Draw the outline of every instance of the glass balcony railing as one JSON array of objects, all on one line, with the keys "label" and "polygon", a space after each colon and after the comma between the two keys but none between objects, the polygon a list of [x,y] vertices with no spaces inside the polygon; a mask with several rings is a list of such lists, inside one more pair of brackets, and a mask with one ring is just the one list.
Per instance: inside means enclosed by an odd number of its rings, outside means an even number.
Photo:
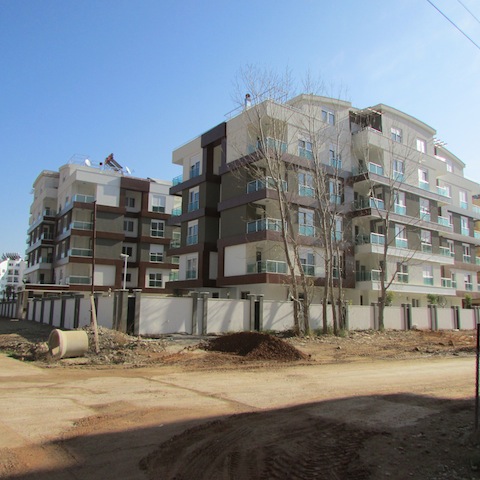
[{"label": "glass balcony railing", "polygon": [[95,197],[90,195],[78,194],[77,194],[72,197],[72,202],[87,203],[92,203],[95,201]]},{"label": "glass balcony railing", "polygon": [[281,220],[268,218],[263,218],[265,219],[260,219],[252,221],[247,223],[247,233],[252,233],[269,230],[270,231],[275,231],[280,232],[282,229],[282,225]]},{"label": "glass balcony railing", "polygon": [[442,277],[441,280],[441,286],[445,288],[452,288],[452,282],[451,278],[446,278]]},{"label": "glass balcony railing", "polygon": [[468,209],[468,202],[462,201],[460,201],[460,207],[463,209]]},{"label": "glass balcony railing", "polygon": [[90,285],[91,283],[91,277],[87,276],[70,276],[66,278],[66,284],[71,285]]},{"label": "glass balcony railing", "polygon": [[474,238],[479,239],[480,239],[480,231],[476,230],[474,230]]},{"label": "glass balcony railing", "polygon": [[475,214],[480,216],[480,206],[474,205],[472,205],[472,210]]},{"label": "glass balcony railing", "polygon": [[342,203],[342,196],[337,194],[330,194],[330,203],[334,204],[339,205]]},{"label": "glass balcony railing", "polygon": [[287,266],[286,262],[270,260],[264,261],[258,261],[247,265],[247,273],[276,273],[285,274],[287,271]]},{"label": "glass balcony railing", "polygon": [[382,176],[384,176],[384,170],[383,166],[370,162],[369,161],[368,167],[368,171],[375,174]]},{"label": "glass balcony railing", "polygon": [[172,209],[172,216],[178,216],[182,215],[182,209],[181,207],[177,207],[177,208]]},{"label": "glass balcony railing", "polygon": [[[251,193],[263,190],[267,188],[272,189],[276,188],[275,180],[271,177],[267,177],[264,179],[259,179],[251,181],[247,183],[247,193]],[[284,192],[288,191],[287,186],[287,182],[282,180],[281,183],[281,187]]]},{"label": "glass balcony railing", "polygon": [[342,160],[339,158],[330,158],[329,162],[330,166],[337,170],[341,170],[342,168]]},{"label": "glass balcony railing", "polygon": [[470,236],[470,229],[465,227],[461,227],[461,234],[465,236]]},{"label": "glass balcony railing", "polygon": [[198,210],[199,208],[199,201],[197,200],[188,204],[188,212],[192,212]]},{"label": "glass balcony railing", "polygon": [[200,166],[198,163],[190,168],[189,174],[189,178],[191,179],[200,176]]},{"label": "glass balcony railing", "polygon": [[396,238],[395,240],[395,244],[397,248],[401,248],[405,249],[408,248],[408,243],[407,239],[400,238]]},{"label": "glass balcony railing", "polygon": [[423,277],[423,284],[426,285],[433,286],[434,282],[434,278],[432,277]]},{"label": "glass balcony railing", "polygon": [[421,251],[424,253],[432,253],[432,246],[431,244],[423,243],[421,245]]},{"label": "glass balcony railing", "polygon": [[315,236],[316,229],[315,226],[311,225],[299,225],[299,235],[313,237]]},{"label": "glass balcony railing", "polygon": [[409,274],[407,273],[398,272],[396,276],[396,281],[400,283],[408,283],[409,281]]},{"label": "glass balcony railing", "polygon": [[438,216],[438,224],[451,228],[453,226],[450,223],[449,218],[445,217]]},{"label": "glass balcony railing", "polygon": [[194,234],[195,235],[188,235],[186,238],[186,244],[189,245],[193,245],[198,243],[198,235]]},{"label": "glass balcony railing", "polygon": [[385,236],[382,234],[375,233],[371,233],[368,235],[364,235],[360,234],[356,236],[355,243],[358,245],[367,244],[384,245],[385,243]]},{"label": "glass balcony railing", "polygon": [[313,160],[313,155],[312,151],[301,147],[299,147],[298,150],[298,155],[309,160]]},{"label": "glass balcony railing", "polygon": [[431,221],[431,216],[430,211],[426,210],[420,210],[420,218],[425,221]]},{"label": "glass balcony railing", "polygon": [[393,171],[393,180],[399,182],[404,182],[405,178],[404,173],[396,171]]},{"label": "glass balcony railing", "polygon": [[440,256],[441,255],[448,257],[452,257],[454,256],[454,252],[449,249],[451,248],[448,247],[440,246],[439,249]]},{"label": "glass balcony railing", "polygon": [[437,193],[442,196],[449,198],[450,198],[450,196],[448,192],[448,189],[444,187],[438,186],[437,187]]},{"label": "glass balcony railing", "polygon": [[466,263],[471,263],[471,256],[467,254],[463,254],[463,262]]},{"label": "glass balcony railing", "polygon": [[311,187],[304,185],[299,185],[299,196],[312,197],[314,197],[314,189]]},{"label": "glass balcony railing", "polygon": [[364,271],[366,270],[356,272],[356,281],[360,282],[361,281],[380,281],[380,274],[381,274],[380,270],[377,270],[373,269],[370,271]]},{"label": "glass balcony railing", "polygon": [[467,282],[465,282],[465,290],[468,291],[473,291],[473,283]]},{"label": "glass balcony railing", "polygon": [[422,190],[430,191],[429,181],[428,183],[428,181],[420,180],[419,180],[418,184],[419,188],[424,189]]},{"label": "glass balcony railing", "polygon": [[259,150],[261,151],[265,149],[274,151],[280,153],[286,153],[287,149],[287,143],[270,137],[267,137],[262,140],[258,140],[256,145],[248,145],[247,150],[249,154],[251,154]]},{"label": "glass balcony railing", "polygon": [[186,273],[186,279],[196,279],[197,277],[197,270],[187,270]]},{"label": "glass balcony railing", "polygon": [[68,256],[90,257],[92,257],[93,253],[92,249],[80,248],[71,248],[68,252]]},{"label": "glass balcony railing", "polygon": [[480,265],[480,257],[476,256],[475,259],[475,263],[476,265]]},{"label": "glass balcony railing", "polygon": [[172,185],[175,186],[181,184],[183,181],[183,175],[179,175],[175,177],[174,177],[172,181]]},{"label": "glass balcony railing", "polygon": [[402,215],[406,215],[406,206],[404,205],[399,204],[395,204],[394,206],[394,210],[396,214]]},{"label": "glass balcony railing", "polygon": [[78,221],[73,221],[70,226],[71,229],[88,230],[92,230],[93,228],[93,224],[92,222]]},{"label": "glass balcony railing", "polygon": [[179,239],[172,239],[170,242],[170,248],[180,248],[181,244],[181,240]]}]

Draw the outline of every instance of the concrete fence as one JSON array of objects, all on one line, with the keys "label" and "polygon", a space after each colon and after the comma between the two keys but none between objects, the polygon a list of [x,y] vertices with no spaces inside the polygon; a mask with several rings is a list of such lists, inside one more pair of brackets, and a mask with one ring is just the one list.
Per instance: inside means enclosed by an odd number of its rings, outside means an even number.
[{"label": "concrete fence", "polygon": [[[154,335],[180,333],[198,335],[255,330],[264,331],[285,331],[293,328],[293,303],[264,300],[262,295],[251,295],[245,300],[216,299],[208,297],[207,293],[193,294],[189,297],[162,297],[137,292],[130,294],[125,291],[117,291],[108,296],[100,294],[93,297],[99,326],[139,335]],[[92,301],[89,295],[78,294],[30,299],[24,304],[13,301],[0,302],[0,317],[22,318],[64,329],[76,329],[91,323]],[[405,305],[385,308],[384,325],[386,329],[399,330],[419,329],[428,330],[463,329],[468,330],[475,329],[480,317],[480,309],[441,308],[434,306],[413,308],[409,303]],[[378,306],[347,305],[344,313],[347,329],[352,330],[378,329]],[[323,305],[313,304],[310,309],[310,326],[312,330],[321,329],[323,324]],[[332,326],[332,311],[330,305],[327,310],[327,323]]]}]

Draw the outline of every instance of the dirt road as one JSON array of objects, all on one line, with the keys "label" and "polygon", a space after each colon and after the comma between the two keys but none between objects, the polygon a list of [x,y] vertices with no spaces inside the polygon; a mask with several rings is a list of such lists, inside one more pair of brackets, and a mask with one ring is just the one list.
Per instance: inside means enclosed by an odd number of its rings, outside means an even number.
[{"label": "dirt road", "polygon": [[[62,365],[22,362],[0,353],[0,478],[32,479],[182,479],[186,480],[229,479],[390,479],[454,480],[479,478],[480,456],[477,443],[472,441],[474,418],[473,402],[475,357],[470,352],[463,356],[417,355],[419,351],[433,352],[435,348],[416,337],[417,345],[412,349],[410,343],[415,337],[406,336],[403,350],[411,356],[400,360],[399,338],[395,333],[396,344],[378,350],[396,353],[393,360],[365,357],[366,352],[385,341],[384,337],[359,334],[357,339],[298,343],[299,348],[312,356],[310,361],[285,363],[271,362],[246,362],[189,348],[170,352],[167,361],[152,367],[100,366],[86,368],[66,360]],[[452,342],[465,349],[458,335],[452,340],[441,339],[439,348],[445,348]],[[17,334],[0,332],[0,341],[12,342]]]}]

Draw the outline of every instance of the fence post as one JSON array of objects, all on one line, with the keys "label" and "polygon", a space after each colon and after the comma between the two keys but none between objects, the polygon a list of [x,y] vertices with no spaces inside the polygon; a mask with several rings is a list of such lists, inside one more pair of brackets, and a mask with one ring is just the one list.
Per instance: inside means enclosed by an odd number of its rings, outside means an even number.
[{"label": "fence post", "polygon": [[191,334],[193,335],[197,334],[197,325],[198,305],[198,292],[191,292],[192,304],[192,321]]},{"label": "fence post", "polygon": [[264,295],[262,294],[260,294],[256,296],[258,305],[258,319],[259,331],[262,331],[263,329],[263,305]]},{"label": "fence post", "polygon": [[208,299],[209,293],[207,292],[201,292],[200,294],[203,300],[202,305],[202,335],[206,335],[208,331],[207,325],[208,321]]}]

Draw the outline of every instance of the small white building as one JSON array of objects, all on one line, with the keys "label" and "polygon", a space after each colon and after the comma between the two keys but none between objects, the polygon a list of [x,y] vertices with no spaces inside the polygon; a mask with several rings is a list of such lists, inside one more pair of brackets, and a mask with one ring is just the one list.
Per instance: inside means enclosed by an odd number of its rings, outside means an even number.
[{"label": "small white building", "polygon": [[18,291],[18,286],[23,284],[23,275],[26,267],[26,263],[18,253],[6,253],[1,257],[0,266],[0,299],[7,299],[12,298],[13,294]]}]

